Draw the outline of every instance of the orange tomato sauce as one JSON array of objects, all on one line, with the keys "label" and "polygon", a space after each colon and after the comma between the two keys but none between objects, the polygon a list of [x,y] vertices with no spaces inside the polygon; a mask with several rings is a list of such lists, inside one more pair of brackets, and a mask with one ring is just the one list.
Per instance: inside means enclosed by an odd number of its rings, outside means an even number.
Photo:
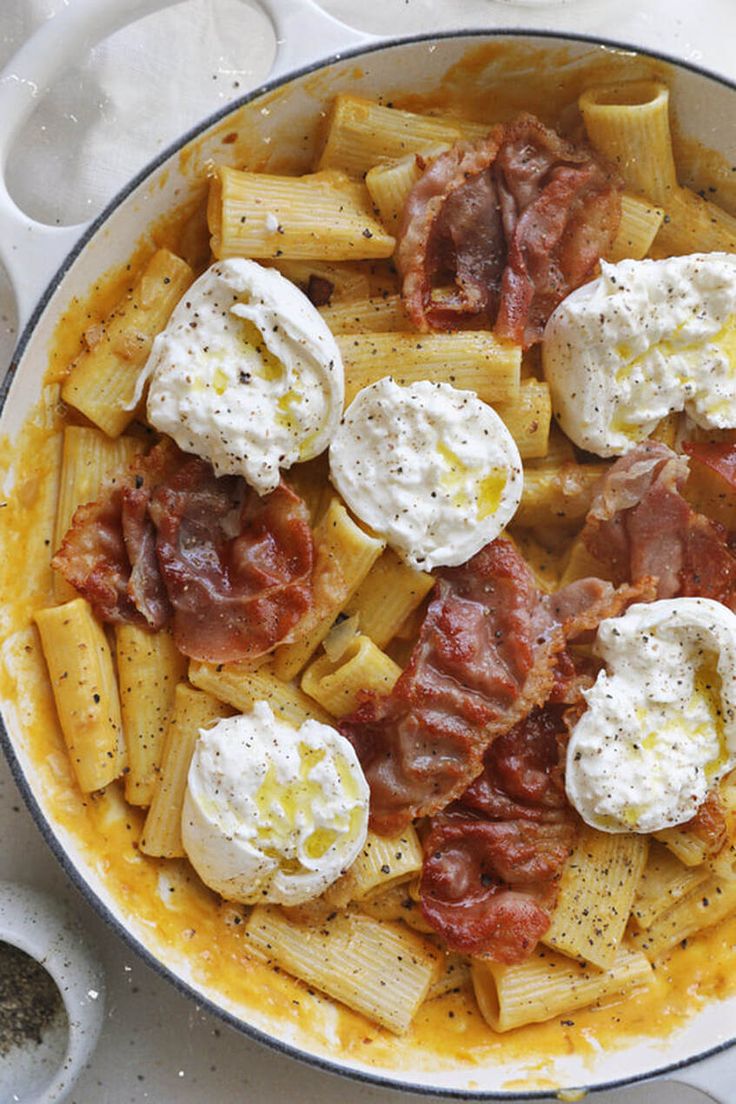
[{"label": "orange tomato sauce", "polygon": [[[16,472],[14,486],[1,502],[0,592],[5,602],[1,625],[0,693],[15,715],[16,746],[44,815],[73,852],[80,870],[98,881],[135,936],[157,956],[174,963],[200,991],[242,1017],[326,1056],[357,1061],[382,1072],[462,1068],[470,1088],[481,1068],[496,1063],[513,1064],[519,1072],[507,1089],[559,1088],[549,1070],[550,1058],[575,1054],[593,1070],[596,1053],[623,1047],[637,1038],[664,1039],[708,1002],[736,995],[736,916],[697,937],[659,963],[648,990],[545,1023],[496,1035],[481,1018],[469,989],[451,993],[422,1006],[408,1035],[398,1038],[353,1012],[310,991],[303,984],[249,956],[242,933],[241,912],[207,890],[184,860],[158,860],[138,851],[144,812],[126,804],[117,783],[99,795],[85,796],[78,789],[68,761],[32,616],[35,610],[55,604],[49,563],[62,435],[70,417],[59,400],[59,385],[82,346],[84,330],[109,313],[156,244],[175,248],[199,269],[207,258],[200,192],[185,208],[153,228],[126,265],[104,275],[83,299],[71,301],[59,322],[49,355],[42,398],[17,439],[0,441],[0,473]],[[493,115],[504,119],[521,109],[537,111],[547,122],[564,116],[585,84],[611,78],[613,60],[599,52],[588,65],[565,67],[565,51],[558,51],[559,67],[550,78],[549,54],[525,54],[525,84],[508,86],[508,72],[518,70],[519,59],[503,41],[474,47],[431,95],[404,95],[391,98],[396,107],[479,117],[472,89],[492,64],[500,90]],[[180,163],[199,179],[207,171],[196,145],[182,152]],[[666,76],[664,63],[637,62],[631,76]],[[226,148],[239,145],[242,132],[226,119],[219,129]],[[265,159],[243,138],[242,159],[255,169]],[[328,77],[319,73],[307,79],[312,95],[328,87]],[[274,103],[285,91],[277,91],[258,105]]]}]

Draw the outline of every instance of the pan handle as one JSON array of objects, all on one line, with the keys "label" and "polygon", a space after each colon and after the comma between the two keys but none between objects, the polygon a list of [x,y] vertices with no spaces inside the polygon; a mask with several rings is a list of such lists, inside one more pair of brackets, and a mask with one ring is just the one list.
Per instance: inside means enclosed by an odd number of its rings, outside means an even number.
[{"label": "pan handle", "polygon": [[732,1104],[736,1085],[736,1047],[730,1047],[704,1060],[685,1067],[669,1077],[668,1081],[685,1085],[699,1090],[706,1094],[717,1104]]},{"label": "pan handle", "polygon": [[[64,227],[48,226],[28,217],[17,205],[9,193],[6,182],[7,165],[13,143],[37,105],[56,79],[103,38],[144,16],[176,4],[181,0],[73,0],[39,27],[0,73],[0,262],[4,265],[15,293],[19,331],[24,328],[49,281],[90,223]],[[350,28],[322,10],[314,0],[257,0],[274,27],[278,47],[269,79],[277,78],[319,59],[376,41],[375,37]]]}]

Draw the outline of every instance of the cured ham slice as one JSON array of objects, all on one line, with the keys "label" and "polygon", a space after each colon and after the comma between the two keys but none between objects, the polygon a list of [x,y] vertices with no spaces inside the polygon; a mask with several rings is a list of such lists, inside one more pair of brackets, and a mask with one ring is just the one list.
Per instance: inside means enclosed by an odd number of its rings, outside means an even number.
[{"label": "cured ham slice", "polygon": [[725,530],[717,523],[692,509],[681,493],[688,476],[688,461],[660,442],[645,442],[614,463],[601,481],[594,496],[581,537],[588,549],[609,571],[613,581],[637,583],[646,577],[656,579],[656,597],[697,596],[717,599],[731,608],[736,608],[736,559],[728,547]]},{"label": "cured ham slice", "polygon": [[560,680],[565,642],[596,626],[601,618],[619,612],[629,601],[642,596],[646,588],[625,588],[619,592],[599,580],[580,580],[553,597],[542,597],[524,560],[509,541],[500,539],[488,545],[464,566],[443,570],[410,661],[389,696],[369,698],[339,726],[355,746],[371,790],[371,825],[376,832],[389,835],[401,830],[413,817],[433,815],[461,796],[481,770],[487,746],[548,699]]},{"label": "cured ham slice", "polygon": [[407,201],[399,237],[397,263],[403,278],[403,293],[408,316],[420,330],[454,328],[470,320],[493,324],[497,333],[527,347],[539,340],[549,315],[569,292],[588,279],[614,240],[621,217],[620,184],[611,171],[590,149],[566,141],[531,115],[523,115],[514,122],[494,127],[486,138],[474,144],[459,143],[435,159],[416,184]]},{"label": "cured ham slice", "polygon": [[420,887],[422,913],[451,949],[470,954],[484,954],[500,962],[513,963],[526,959],[549,926],[559,876],[572,847],[576,822],[565,798],[561,763],[567,736],[561,705],[548,705],[533,712],[492,744],[485,755],[483,771],[461,798],[433,820],[425,844],[425,857]]},{"label": "cured ham slice", "polygon": [[[88,600],[100,618],[109,623],[125,622],[145,626],[148,620],[137,607],[128,590],[131,573],[131,566],[126,548],[122,522],[123,495],[122,488],[109,486],[104,497],[97,501],[79,506],[75,512],[72,524],[51,562],[53,567]],[[150,623],[150,628],[161,628],[157,618]]]},{"label": "cured ham slice", "polygon": [[99,616],[107,622],[130,622],[158,630],[171,620],[176,647],[192,658],[213,662],[256,658],[286,639],[312,604],[313,543],[306,506],[285,484],[261,499],[238,477],[216,478],[208,462],[186,456],[167,443],[135,461],[127,478],[106,489],[99,501],[79,508],[52,564],[92,605]]},{"label": "cured ham slice", "polygon": [[398,832],[416,816],[431,815],[461,795],[482,768],[482,757],[490,741],[546,699],[554,680],[555,657],[565,644],[561,633],[541,606],[529,568],[510,542],[497,539],[461,567],[443,570],[409,663],[388,697],[372,697],[341,723],[341,731],[353,741],[371,789],[371,826],[381,834]]}]

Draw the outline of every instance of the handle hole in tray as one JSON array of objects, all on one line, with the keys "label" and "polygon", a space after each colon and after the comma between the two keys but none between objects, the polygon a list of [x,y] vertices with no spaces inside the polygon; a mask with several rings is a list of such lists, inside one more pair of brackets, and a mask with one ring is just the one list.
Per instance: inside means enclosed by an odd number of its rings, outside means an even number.
[{"label": "handle hole in tray", "polygon": [[[8,168],[8,188],[15,202],[31,217],[47,225],[70,225],[92,219],[130,178],[183,133],[266,78],[275,53],[275,39],[270,22],[257,4],[238,0],[187,0],[118,31],[95,48],[90,57],[65,75],[42,100],[13,149]],[[20,43],[4,43],[6,56]]]}]

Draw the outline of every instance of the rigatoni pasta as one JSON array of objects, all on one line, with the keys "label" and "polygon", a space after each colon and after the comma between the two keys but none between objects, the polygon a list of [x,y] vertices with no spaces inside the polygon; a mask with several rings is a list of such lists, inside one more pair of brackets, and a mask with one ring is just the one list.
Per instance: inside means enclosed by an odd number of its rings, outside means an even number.
[{"label": "rigatoni pasta", "polygon": [[650,961],[654,961],[679,944],[730,915],[736,912],[736,881],[711,877],[699,884],[686,895],[677,900],[655,918],[646,929],[632,933],[632,942]]},{"label": "rigatoni pasta", "polygon": [[473,959],[472,977],[476,998],[482,1014],[494,1031],[504,1032],[525,1024],[541,1022],[576,1010],[613,995],[617,995],[648,984],[651,978],[651,965],[643,953],[622,946],[619,950],[611,966],[603,971],[543,948],[521,964],[508,966],[479,958]]},{"label": "rigatoni pasta", "polygon": [[626,259],[640,260],[647,256],[664,220],[665,214],[664,210],[648,200],[625,192],[621,198],[622,209],[620,225],[611,249],[606,259],[614,263]]},{"label": "rigatoni pasta", "polygon": [[440,142],[425,147],[420,151],[387,163],[377,164],[366,173],[365,182],[374,204],[378,211],[383,224],[389,232],[395,233],[401,225],[404,209],[411,190],[421,177],[426,166],[435,157],[449,148],[447,144]]},{"label": "rigatoni pasta", "polygon": [[303,672],[300,685],[303,691],[313,698],[334,717],[339,718],[355,710],[365,694],[388,694],[401,674],[401,668],[366,635],[357,635],[338,660],[334,661],[326,654],[319,657]]},{"label": "rigatoni pasta", "polygon": [[440,143],[450,145],[462,138],[475,139],[484,137],[490,128],[487,124],[417,114],[378,104],[363,98],[346,94],[335,96],[328,123],[327,136],[319,161],[319,169],[340,169],[355,176],[362,176],[373,166]]},{"label": "rigatoni pasta", "polygon": [[273,663],[274,674],[287,682],[299,672],[326,636],[335,618],[350,600],[385,547],[385,541],[369,535],[354,522],[339,499],[335,497],[315,529],[315,547],[316,561],[314,605],[302,628],[301,638],[292,643],[280,645],[276,650]]},{"label": "rigatoni pasta", "polygon": [[435,581],[431,574],[415,570],[401,560],[393,550],[387,549],[376,561],[363,582],[345,606],[345,613],[358,615],[360,628],[380,648],[384,648],[399,630],[409,616],[421,603],[431,590]]},{"label": "rigatoni pasta", "polygon": [[270,668],[262,667],[254,669],[245,664],[232,663],[216,665],[193,661],[189,665],[189,680],[193,685],[241,712],[249,712],[255,701],[266,701],[277,716],[297,727],[306,720],[313,719],[329,722],[329,715],[314,701],[296,687],[276,676]]},{"label": "rigatoni pasta", "polygon": [[361,389],[386,376],[392,376],[398,384],[407,384],[426,379],[436,382],[448,382],[458,389],[475,391],[481,399],[489,403],[508,402],[517,399],[520,380],[521,348],[512,343],[498,339],[488,332],[461,331],[455,334],[353,333],[337,337],[345,368],[346,392],[346,406]]},{"label": "rigatoni pasta", "polygon": [[40,634],[60,722],[78,784],[84,793],[99,790],[121,775],[126,763],[118,690],[110,650],[102,627],[85,600],[78,598],[63,605],[37,611],[34,618]]},{"label": "rigatoni pasta", "polygon": [[573,958],[580,958],[602,969],[609,969],[615,961],[647,858],[649,844],[646,836],[632,834],[608,834],[583,826],[574,849],[563,870],[556,907],[552,915],[550,927],[543,937],[545,943]]},{"label": "rigatoni pasta", "polygon": [[82,413],[110,437],[118,437],[134,418],[140,374],[146,362],[155,335],[163,329],[174,307],[193,279],[193,273],[188,264],[165,248],[156,252],[111,315],[105,320],[95,341],[75,361],[62,388],[62,398]]},{"label": "rigatoni pasta", "polygon": [[417,1009],[426,996],[431,984],[441,973],[440,954],[427,940],[399,925],[377,921],[360,914],[340,914],[316,928],[299,925],[289,921],[278,909],[257,906],[246,924],[246,935],[251,946],[262,953],[270,961],[397,1033],[406,1032]]},{"label": "rigatoni pasta", "polygon": [[653,842],[650,846],[648,859],[635,893],[631,916],[638,929],[646,929],[676,902],[704,883],[710,876],[710,870],[704,865],[694,867],[685,865],[661,844]]},{"label": "rigatoni pasta", "polygon": [[333,261],[388,257],[394,252],[395,241],[371,213],[370,199],[364,185],[350,180],[342,173],[327,171],[302,177],[270,176],[220,167],[212,183],[208,209],[212,251],[218,259],[236,256],[297,259],[314,258]]},{"label": "rigatoni pasta", "polygon": [[547,454],[552,412],[552,407],[549,386],[546,382],[530,378],[521,381],[518,394],[515,399],[504,402],[496,402],[495,408],[516,442],[522,460],[540,458]]},{"label": "rigatoni pasta", "polygon": [[229,714],[230,710],[210,694],[192,688],[180,682],[175,689],[172,713],[167,730],[161,756],[161,765],[140,841],[140,849],[147,855],[170,858],[185,857],[181,834],[181,817],[190,763],[200,730]]},{"label": "rigatoni pasta", "polygon": [[115,630],[116,659],[124,735],[128,752],[128,768],[125,777],[125,797],[133,805],[149,805],[152,799],[160,766],[163,746],[177,685],[186,673],[186,660],[175,646],[170,632],[164,629],[154,634],[135,625],[119,624]]}]

